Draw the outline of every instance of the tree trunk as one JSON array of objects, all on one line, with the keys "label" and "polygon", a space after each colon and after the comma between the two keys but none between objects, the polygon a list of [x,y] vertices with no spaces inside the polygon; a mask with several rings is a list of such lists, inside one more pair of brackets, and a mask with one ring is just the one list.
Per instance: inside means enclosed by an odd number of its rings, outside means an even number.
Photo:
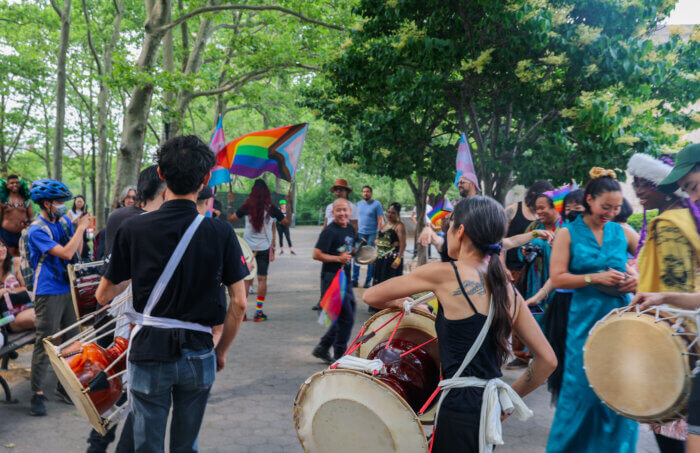
[{"label": "tree trunk", "polygon": [[53,169],[54,179],[62,180],[62,162],[64,142],[65,107],[66,85],[66,61],[70,35],[70,18],[71,0],[64,0],[64,7],[60,14],[61,28],[61,33],[58,53],[57,68],[56,112],[53,153]]},{"label": "tree trunk", "polygon": [[416,212],[416,219],[417,223],[416,228],[415,242],[414,246],[417,251],[418,265],[422,265],[427,263],[427,248],[418,243],[417,238],[420,233],[426,225],[425,223],[426,211],[426,198],[431,185],[431,180],[418,175],[416,178],[416,184],[409,176],[406,179],[414,197]]},{"label": "tree trunk", "polygon": [[[108,159],[110,152],[107,135],[107,125],[109,113],[109,102],[110,90],[104,76],[100,82],[100,90],[98,95],[97,116],[97,124],[99,151],[97,158],[97,191],[95,202],[96,227],[99,232],[106,224],[105,208],[108,202],[108,197],[110,174],[110,169],[108,165]],[[111,39],[104,45],[102,58],[104,75],[112,74],[112,56],[120,35],[120,31],[124,0],[119,0],[113,23]]]},{"label": "tree trunk", "polygon": [[[124,115],[122,137],[117,158],[115,181],[113,192],[115,200],[123,189],[127,186],[136,183],[142,154],[153,91],[153,86],[150,82],[144,85],[134,87]],[[138,68],[140,72],[147,72],[153,69],[164,32],[162,28],[167,22],[171,5],[169,0],[146,0],[146,6],[153,5],[148,11],[148,16],[145,26],[146,33],[138,61]]]}]

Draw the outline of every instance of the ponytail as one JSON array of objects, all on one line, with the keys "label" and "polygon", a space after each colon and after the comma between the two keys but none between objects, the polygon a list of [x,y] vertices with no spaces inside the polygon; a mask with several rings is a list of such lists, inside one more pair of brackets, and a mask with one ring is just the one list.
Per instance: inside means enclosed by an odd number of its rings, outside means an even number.
[{"label": "ponytail", "polygon": [[490,257],[485,283],[492,300],[494,312],[491,328],[496,345],[496,351],[499,363],[504,364],[509,354],[509,339],[512,328],[512,320],[510,313],[509,283],[505,269],[499,257],[502,248],[500,244],[506,233],[506,217],[503,207],[497,202],[491,198],[483,196],[474,196],[463,200],[457,205],[452,215],[453,222],[452,229],[463,225],[465,233],[470,239],[476,248]]}]

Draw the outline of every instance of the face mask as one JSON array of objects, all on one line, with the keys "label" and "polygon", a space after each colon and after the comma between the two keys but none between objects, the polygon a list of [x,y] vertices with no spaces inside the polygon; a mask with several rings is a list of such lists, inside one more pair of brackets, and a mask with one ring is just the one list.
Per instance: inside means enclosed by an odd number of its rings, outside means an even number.
[{"label": "face mask", "polygon": [[62,205],[57,206],[53,206],[57,209],[56,210],[54,214],[54,218],[60,218],[67,214],[67,209],[64,203],[63,205]]},{"label": "face mask", "polygon": [[571,222],[575,221],[578,216],[583,214],[584,212],[585,211],[581,211],[573,210],[569,212],[569,213],[566,217],[569,222]]}]

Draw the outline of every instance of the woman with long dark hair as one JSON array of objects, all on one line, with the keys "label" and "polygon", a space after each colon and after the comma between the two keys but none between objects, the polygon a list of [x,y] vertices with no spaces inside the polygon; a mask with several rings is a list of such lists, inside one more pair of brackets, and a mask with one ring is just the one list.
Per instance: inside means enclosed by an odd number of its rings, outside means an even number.
[{"label": "woman with long dark hair", "polygon": [[21,272],[19,264],[19,258],[13,259],[5,242],[0,239],[0,317],[4,317],[8,315],[14,316],[14,321],[8,324],[10,331],[16,332],[33,329],[35,328],[35,311]]},{"label": "woman with long dark hair", "polygon": [[[480,445],[480,433],[484,435],[489,423],[499,423],[498,417],[480,418],[482,404],[493,399],[496,388],[508,392],[523,414],[529,412],[520,405],[522,397],[540,386],[556,366],[556,357],[522,298],[508,281],[505,269],[500,259],[501,242],[506,232],[506,217],[503,208],[493,198],[474,196],[459,202],[452,214],[448,231],[448,254],[455,262],[432,263],[419,267],[410,274],[393,278],[370,288],[364,294],[364,302],[377,308],[403,308],[403,298],[426,291],[433,291],[439,302],[435,325],[439,342],[443,392],[437,416],[433,452],[482,451],[487,445]],[[528,368],[512,387],[513,393],[501,379],[501,368],[509,354],[509,336],[516,332],[535,357]],[[471,377],[466,383],[462,377]]]},{"label": "woman with long dark hair", "polygon": [[[627,305],[630,297],[625,294],[636,291],[637,277],[626,272],[628,252],[634,253],[637,245],[633,237],[620,225],[612,221],[619,212],[623,203],[621,189],[613,171],[595,168],[590,171],[591,179],[586,186],[583,203],[586,212],[560,230],[554,241],[550,265],[550,275],[555,288],[575,290],[570,304],[566,340],[566,358],[561,389],[557,403],[557,407],[547,446],[547,452],[555,453],[574,451],[631,453],[635,451],[637,438],[637,422],[618,415],[602,403],[590,386],[583,367],[583,346],[593,325],[614,309]],[[601,286],[616,286],[623,295],[614,296],[597,289]]]},{"label": "woman with long dark hair", "polygon": [[[242,218],[245,219],[244,239],[251,248],[255,256],[257,267],[258,289],[255,314],[253,320],[255,322],[267,321],[267,317],[262,310],[267,290],[267,278],[269,263],[274,261],[275,239],[275,228],[273,228],[274,218],[282,225],[287,226],[291,225],[291,209],[287,210],[286,216],[271,202],[271,193],[263,179],[256,179],[254,183],[248,198],[237,211],[229,216],[229,221],[233,223]],[[233,193],[229,192],[229,204],[233,203]],[[246,280],[246,295],[248,292],[251,281]]]}]

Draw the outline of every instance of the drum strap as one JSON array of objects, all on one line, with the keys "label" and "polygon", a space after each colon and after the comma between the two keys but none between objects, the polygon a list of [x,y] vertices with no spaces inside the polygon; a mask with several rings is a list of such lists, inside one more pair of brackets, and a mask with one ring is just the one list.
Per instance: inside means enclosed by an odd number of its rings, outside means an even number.
[{"label": "drum strap", "polygon": [[484,388],[480,419],[479,438],[479,453],[489,453],[493,451],[493,445],[503,445],[501,419],[501,410],[509,414],[515,412],[517,417],[521,420],[525,420],[533,415],[532,411],[528,408],[520,397],[507,383],[497,378],[488,380],[474,377],[461,377],[461,375],[483,344],[493,319],[494,313],[493,299],[491,299],[488,316],[477,338],[467,353],[462,363],[452,378],[440,381],[439,388],[443,390],[438,401],[435,417],[435,428],[436,430],[440,408],[445,398],[453,388],[477,387]]},{"label": "drum strap", "polygon": [[182,321],[176,319],[151,316],[153,310],[157,304],[181,260],[194,234],[200,225],[205,216],[197,215],[184,234],[167,263],[165,268],[156,283],[148,299],[145,307],[143,313],[139,313],[134,310],[132,306],[127,315],[136,326],[131,337],[134,338],[141,326],[149,326],[162,328],[194,330],[209,333],[213,332],[211,328],[197,323]]}]

